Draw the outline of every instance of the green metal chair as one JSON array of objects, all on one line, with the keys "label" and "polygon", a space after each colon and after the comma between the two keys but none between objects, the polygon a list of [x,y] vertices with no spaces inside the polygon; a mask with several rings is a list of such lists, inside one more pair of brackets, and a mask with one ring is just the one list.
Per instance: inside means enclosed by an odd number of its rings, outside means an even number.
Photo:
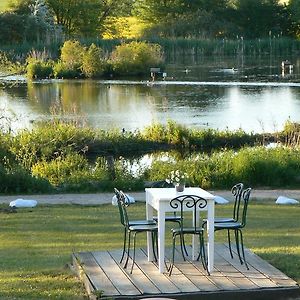
[{"label": "green metal chair", "polygon": [[[214,224],[214,230],[217,231],[223,230],[227,230],[228,241],[231,258],[233,258],[233,252],[232,254],[230,235],[230,231],[234,231],[237,250],[239,259],[242,265],[244,262],[246,267],[249,270],[245,257],[244,247],[243,242],[243,237],[242,230],[246,225],[247,212],[248,206],[251,190],[251,188],[246,188],[248,189],[243,190],[236,214],[236,220],[227,222],[220,222]],[[241,247],[243,259],[241,256],[240,249],[240,245]]]},{"label": "green metal chair", "polygon": [[[175,212],[177,211],[174,211],[173,214],[167,214],[165,217],[165,222],[169,222],[176,223],[180,226],[182,222],[182,217]],[[158,181],[152,184],[151,187],[152,188],[174,188],[174,185],[166,182],[165,180],[161,181]],[[184,238],[181,242],[181,247],[183,258],[185,254],[187,257],[188,255],[188,253],[185,245]],[[154,216],[153,219],[154,220],[157,222],[158,219],[157,216]]]},{"label": "green metal chair", "polygon": [[[127,196],[127,195],[115,188],[114,191],[117,198],[118,210],[119,208],[120,221],[124,228],[124,232],[123,249],[122,256],[120,260],[121,264],[123,260],[126,252],[127,237],[128,229],[129,226],[153,225],[154,225],[158,224],[153,220],[128,220],[128,217],[126,209],[130,204],[130,202]],[[124,215],[124,210],[126,214],[126,216],[124,216]]]},{"label": "green metal chair", "polygon": [[[115,189],[115,193],[116,193],[121,222],[124,227],[124,235],[123,252],[122,257],[120,263],[121,263],[124,257],[125,252],[127,252],[127,257],[123,268],[127,268],[128,263],[130,255],[131,241],[131,234],[133,234],[133,253],[132,260],[133,260],[131,269],[130,273],[132,273],[135,262],[136,237],[137,233],[146,232],[151,232],[152,236],[152,246],[154,254],[155,259],[157,260],[155,252],[155,242],[157,244],[157,237],[158,227],[155,221],[141,220],[136,220],[130,221],[128,215],[127,211],[128,201],[126,201],[126,195],[121,191]],[[128,236],[127,251],[126,246],[127,234]]]},{"label": "green metal chair", "polygon": [[[239,209],[241,198],[242,193],[243,189],[243,183],[239,183],[237,184],[236,184],[232,187],[231,192],[234,197],[234,204],[232,217],[228,216],[229,217],[215,217],[214,222],[216,223],[233,222],[238,220]],[[207,222],[207,219],[204,219],[203,222],[203,226],[205,226]]]},{"label": "green metal chair", "polygon": [[[197,260],[201,259],[202,264],[204,269],[208,272],[205,250],[204,239],[204,228],[201,226],[197,226],[197,215],[196,211],[199,209],[204,209],[207,205],[207,200],[198,196],[194,195],[183,195],[177,197],[170,200],[170,206],[175,210],[179,211],[182,221],[180,224],[179,228],[174,228],[171,230],[172,234],[173,245],[172,250],[172,256],[170,266],[168,270],[170,276],[173,270],[175,255],[176,239],[179,235],[181,244],[184,240],[184,236],[189,234],[192,235],[199,235],[200,251]],[[188,219],[186,217],[184,220],[184,214],[193,212],[192,226],[185,227],[184,221]],[[182,252],[184,260],[185,260],[184,254]]]}]

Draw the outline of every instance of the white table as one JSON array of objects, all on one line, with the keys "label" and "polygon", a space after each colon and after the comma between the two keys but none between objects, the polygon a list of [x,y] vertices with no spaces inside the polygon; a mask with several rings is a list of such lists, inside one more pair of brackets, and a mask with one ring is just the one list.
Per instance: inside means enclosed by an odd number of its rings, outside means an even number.
[{"label": "white table", "polygon": [[[189,188],[185,188],[184,192],[176,192],[175,188],[146,188],[146,216],[148,220],[153,220],[153,209],[157,210],[158,224],[158,258],[159,272],[164,274],[165,270],[164,256],[165,258],[165,212],[172,212],[175,210],[170,205],[170,200],[181,195],[197,195],[207,200],[208,202],[207,206],[203,210],[207,210],[207,225],[208,243],[207,247],[208,265],[208,271],[212,273],[214,265],[214,196],[208,192],[198,187],[193,187]],[[153,255],[151,239],[151,234],[148,234],[147,239],[148,260],[153,261]],[[195,251],[196,239],[193,239],[193,260],[195,257]]]}]

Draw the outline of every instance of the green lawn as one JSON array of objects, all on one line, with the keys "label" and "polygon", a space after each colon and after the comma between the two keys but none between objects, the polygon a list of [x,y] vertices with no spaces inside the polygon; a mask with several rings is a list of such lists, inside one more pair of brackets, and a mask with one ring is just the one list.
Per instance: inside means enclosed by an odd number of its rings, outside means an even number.
[{"label": "green lawn", "polygon": [[[85,299],[86,295],[82,284],[69,270],[68,266],[71,262],[71,253],[80,251],[122,248],[122,232],[119,222],[117,208],[111,205],[93,206],[65,205],[57,206],[41,206],[31,209],[18,209],[16,213],[8,213],[2,210],[0,216],[0,299]],[[300,206],[278,206],[269,202],[260,203],[253,201],[249,206],[249,218],[245,235],[245,242],[246,246],[300,283]],[[130,207],[130,214],[136,217],[144,217],[145,203],[139,203]],[[231,206],[217,206],[216,211],[218,215],[230,214]],[[216,233],[216,242],[223,242],[225,234]],[[145,240],[139,239],[139,243],[145,243]]]}]

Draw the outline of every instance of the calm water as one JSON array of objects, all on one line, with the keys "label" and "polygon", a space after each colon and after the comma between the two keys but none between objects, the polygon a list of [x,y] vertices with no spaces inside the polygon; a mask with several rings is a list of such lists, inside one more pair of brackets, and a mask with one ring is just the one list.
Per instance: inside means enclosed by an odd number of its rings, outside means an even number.
[{"label": "calm water", "polygon": [[154,122],[160,122],[164,123],[169,119],[196,128],[241,129],[257,132],[281,130],[284,123],[289,118],[293,121],[300,121],[300,59],[290,58],[294,66],[293,72],[286,71],[283,75],[280,65],[283,58],[271,59],[267,58],[258,60],[239,58],[228,60],[220,58],[210,60],[184,61],[176,65],[171,64],[166,67],[167,77],[165,81],[158,79],[153,84],[147,77],[143,80],[119,81],[115,80],[107,81],[98,81],[88,80],[74,81],[60,80],[36,82],[19,85],[9,84],[0,90],[0,109],[2,126],[10,125],[15,131],[21,128],[31,127],[34,121],[50,118],[54,107],[62,108],[65,118],[77,117],[94,127],[107,129],[114,127],[129,130],[140,129]]}]

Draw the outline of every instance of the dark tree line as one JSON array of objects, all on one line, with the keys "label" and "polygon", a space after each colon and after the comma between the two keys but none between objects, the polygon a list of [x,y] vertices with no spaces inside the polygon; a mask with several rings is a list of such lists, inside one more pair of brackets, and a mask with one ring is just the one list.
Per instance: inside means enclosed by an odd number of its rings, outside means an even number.
[{"label": "dark tree line", "polygon": [[163,37],[168,38],[172,37],[215,38],[221,37],[226,38],[244,37],[246,39],[264,38],[270,36],[283,36],[298,37],[300,33],[300,0],[290,0],[286,5],[277,0],[137,0],[18,0],[7,11],[0,13],[0,43],[12,43],[50,41],[63,35],[67,37],[82,37],[101,38],[106,29],[106,21],[113,17],[118,18],[132,16],[136,17],[137,22],[142,21],[148,24],[143,33],[144,37]]}]

